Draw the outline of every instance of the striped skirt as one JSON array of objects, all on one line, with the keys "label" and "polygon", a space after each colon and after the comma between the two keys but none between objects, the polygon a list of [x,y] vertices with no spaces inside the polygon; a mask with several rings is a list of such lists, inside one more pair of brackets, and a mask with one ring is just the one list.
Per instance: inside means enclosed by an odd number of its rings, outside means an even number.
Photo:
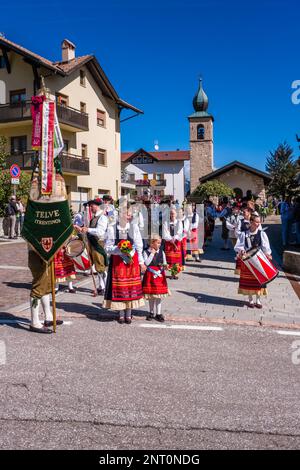
[{"label": "striped skirt", "polygon": [[267,290],[265,286],[260,284],[247,267],[241,260],[240,262],[240,277],[239,284],[238,293],[244,295],[251,295],[255,294],[260,295],[267,295]]},{"label": "striped skirt", "polygon": [[171,241],[166,241],[165,244],[165,251],[167,264],[171,266],[175,264],[179,264],[181,266],[183,265],[182,252],[182,246],[181,241],[177,240],[175,241],[176,249],[174,247],[173,243],[169,242]]},{"label": "striped skirt", "polygon": [[56,254],[54,258],[55,274],[56,283],[57,282],[63,282],[71,280],[76,279],[76,275],[75,268],[73,261],[69,256],[67,256],[64,249],[60,249]]}]

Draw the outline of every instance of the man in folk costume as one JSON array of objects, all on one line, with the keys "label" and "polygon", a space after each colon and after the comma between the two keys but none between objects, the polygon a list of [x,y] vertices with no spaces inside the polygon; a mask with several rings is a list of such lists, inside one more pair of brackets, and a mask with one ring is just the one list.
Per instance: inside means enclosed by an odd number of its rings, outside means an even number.
[{"label": "man in folk costume", "polygon": [[[261,228],[261,224],[260,217],[252,214],[249,229],[240,233],[238,240],[235,246],[235,250],[241,258],[244,255],[250,250],[254,248],[260,248],[269,260],[272,260],[270,244],[268,237],[265,232]],[[243,262],[241,262],[241,269],[238,293],[244,295],[248,295],[249,301],[248,307],[252,308],[256,307],[260,309],[262,308],[261,300],[260,299],[261,295],[267,295],[267,290],[265,285],[261,285],[256,278]],[[253,296],[256,295],[256,303],[254,303]]]},{"label": "man in folk costume", "polygon": [[[183,225],[181,221],[177,219],[176,209],[170,209],[170,224],[166,221],[163,222],[163,229],[162,231],[165,242],[165,246],[164,246],[166,257],[167,262],[170,267],[178,265],[180,271],[183,265],[182,254],[181,242],[183,235]],[[171,276],[174,279],[179,279],[175,274]]]},{"label": "man in folk costume", "polygon": [[200,254],[203,254],[203,249],[198,246],[199,241],[198,234],[200,219],[199,215],[198,215],[195,207],[194,211],[192,205],[189,205],[187,210],[188,210],[187,216],[189,220],[189,226],[188,239],[189,249],[187,253],[187,261],[192,261],[194,257],[196,262],[200,262]]},{"label": "man in folk costume", "polygon": [[[107,240],[106,249],[110,256],[108,275],[104,297],[103,308],[119,311],[119,323],[124,323],[130,324],[132,319],[132,309],[138,308],[144,305],[141,277],[141,272],[145,272],[146,268],[143,257],[143,242],[138,225],[132,222],[133,217],[132,210],[128,207],[126,208],[122,207],[119,212],[119,223],[116,228],[115,240]],[[128,242],[128,252],[123,249],[124,241]]]},{"label": "man in folk costume", "polygon": [[92,216],[88,227],[83,227],[75,226],[75,229],[80,233],[87,234],[91,257],[97,273],[99,282],[99,287],[97,290],[99,295],[103,295],[105,290],[107,276],[107,272],[106,272],[108,264],[107,255],[104,247],[105,237],[108,225],[108,217],[104,214],[103,201],[100,198],[89,201],[89,206]]},{"label": "man in folk costume", "polygon": [[[50,304],[50,294],[52,290],[52,301],[55,306],[54,285],[54,265],[52,260],[56,253],[71,235],[73,229],[64,179],[61,172],[58,156],[63,147],[63,142],[58,123],[54,101],[50,100],[48,93],[43,84],[41,96],[32,97],[31,111],[33,119],[32,134],[32,148],[38,151],[38,156],[32,176],[31,185],[22,234],[29,244],[28,265],[32,274],[32,286],[30,294],[31,302],[31,318],[30,331],[46,334],[52,333],[51,326],[61,325],[63,320],[54,320]],[[40,303],[44,312],[44,322],[40,321],[39,312]]]}]

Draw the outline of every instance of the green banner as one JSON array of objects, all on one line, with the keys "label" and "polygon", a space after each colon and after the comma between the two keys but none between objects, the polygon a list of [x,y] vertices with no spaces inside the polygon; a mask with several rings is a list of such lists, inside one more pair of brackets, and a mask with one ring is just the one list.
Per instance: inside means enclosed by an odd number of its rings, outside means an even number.
[{"label": "green banner", "polygon": [[24,223],[22,231],[22,237],[26,239],[29,243],[39,255],[43,259],[48,263],[73,232],[73,226],[68,201],[53,202],[49,203],[44,203],[28,200]]}]

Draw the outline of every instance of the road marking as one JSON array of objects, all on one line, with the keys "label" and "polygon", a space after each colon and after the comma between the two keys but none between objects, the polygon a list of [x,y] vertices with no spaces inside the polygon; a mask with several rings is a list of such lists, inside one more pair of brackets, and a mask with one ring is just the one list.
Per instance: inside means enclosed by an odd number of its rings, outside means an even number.
[{"label": "road marking", "polygon": [[151,328],[172,329],[193,330],[212,331],[221,331],[224,329],[221,327],[206,326],[186,325],[177,325],[153,324],[143,324],[145,323],[138,325],[140,327],[147,328]]},{"label": "road marking", "polygon": [[0,265],[0,269],[13,270],[29,270],[29,268],[27,267],[22,266],[6,265]]},{"label": "road marking", "polygon": [[[21,324],[28,325],[30,324],[30,320],[25,319],[19,320],[13,319],[15,320],[9,319],[0,319],[0,324]],[[63,325],[67,325],[68,326],[72,324],[74,322],[70,321],[65,321],[64,319]]]},{"label": "road marking", "polygon": [[296,336],[300,336],[300,332],[298,331],[278,330],[276,332],[281,335]]}]

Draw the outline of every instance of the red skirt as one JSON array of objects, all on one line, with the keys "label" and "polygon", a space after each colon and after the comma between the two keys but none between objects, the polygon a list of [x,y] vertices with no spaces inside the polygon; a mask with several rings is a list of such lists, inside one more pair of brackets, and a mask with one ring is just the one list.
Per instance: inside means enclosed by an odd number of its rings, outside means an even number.
[{"label": "red skirt", "polygon": [[142,284],[140,274],[140,269],[137,252],[134,253],[132,264],[125,264],[120,256],[112,255],[111,263],[108,276],[108,281],[109,285],[106,290],[105,299],[114,302],[122,302],[135,301],[143,298]]},{"label": "red skirt", "polygon": [[247,295],[251,295],[255,294],[262,295],[267,295],[267,290],[264,284],[263,286],[262,286],[251,272],[244,263],[240,260],[240,276],[238,293],[240,294]]},{"label": "red skirt", "polygon": [[182,240],[182,250],[184,259],[186,259],[187,253],[187,237],[184,237]]},{"label": "red skirt", "polygon": [[[161,276],[154,277],[154,274],[147,269],[144,275],[142,285],[143,289],[143,293],[146,297],[148,296],[158,296],[168,295],[169,293],[165,272],[163,269],[161,272]],[[158,271],[162,269],[157,266],[149,266],[153,271]]]},{"label": "red skirt", "polygon": [[75,273],[76,275],[74,264],[72,259],[68,256],[66,254],[64,249],[60,249],[56,254],[54,258],[55,273],[55,277],[57,282],[62,282],[76,278]]},{"label": "red skirt", "polygon": [[188,241],[190,245],[189,249],[192,251],[197,251],[199,250],[198,243],[198,230],[199,229],[195,228],[191,230],[191,237]]},{"label": "red skirt", "polygon": [[170,265],[179,264],[181,267],[183,263],[182,256],[181,242],[178,240],[176,240],[175,243],[177,249],[175,252],[174,245],[170,241],[166,241],[165,244],[165,251],[167,264]]},{"label": "red skirt", "polygon": [[237,256],[235,270],[235,274],[240,274],[241,268],[241,264],[242,264],[241,260],[239,256]]}]

